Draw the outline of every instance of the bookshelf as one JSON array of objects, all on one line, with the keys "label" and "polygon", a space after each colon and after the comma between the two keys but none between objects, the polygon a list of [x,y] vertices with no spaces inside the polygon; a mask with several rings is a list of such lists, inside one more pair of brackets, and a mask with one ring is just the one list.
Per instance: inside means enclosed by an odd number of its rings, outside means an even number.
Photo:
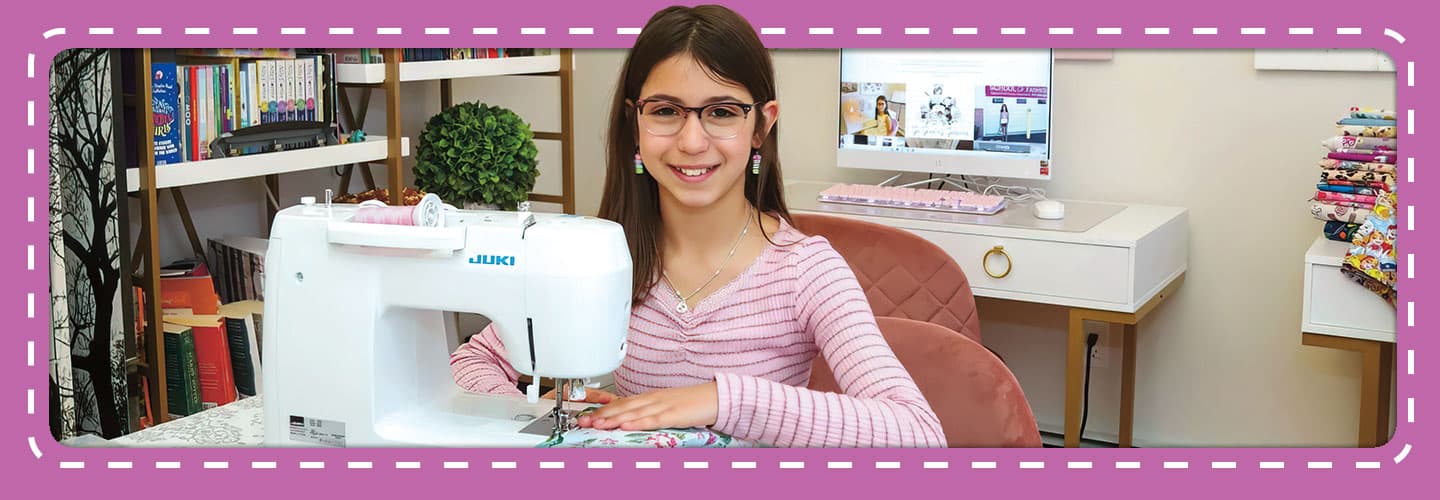
[{"label": "bookshelf", "polygon": [[[384,92],[385,131],[369,134],[363,142],[156,166],[151,139],[156,128],[151,118],[153,53],[149,48],[134,50],[134,95],[125,97],[125,104],[134,111],[124,118],[125,125],[136,129],[139,142],[134,166],[125,170],[125,190],[140,202],[139,235],[132,253],[131,273],[145,297],[144,352],[135,352],[134,343],[127,341],[126,369],[146,377],[149,401],[155,425],[169,420],[163,331],[161,327],[160,275],[159,242],[159,199],[162,193],[172,197],[194,253],[205,257],[203,242],[191,221],[181,188],[200,184],[264,178],[268,200],[267,229],[279,207],[279,181],[282,174],[332,167],[344,166],[337,194],[348,194],[352,171],[359,165],[366,189],[378,188],[369,167],[373,164],[383,164],[390,193],[399,193],[404,185],[402,158],[411,154],[411,141],[401,130],[400,83],[436,81],[440,84],[442,109],[452,105],[452,83],[455,79],[520,75],[555,76],[560,82],[561,127],[559,131],[535,131],[536,141],[559,141],[561,148],[562,193],[531,193],[530,200],[558,204],[567,213],[575,213],[574,172],[573,67],[572,50],[562,49],[550,54],[492,59],[401,62],[401,49],[382,49],[384,64],[336,64],[335,81],[338,87],[335,117],[346,131],[363,129],[372,91]],[[360,91],[359,107],[351,105],[351,89]]]},{"label": "bookshelf", "polygon": [[[387,54],[386,63],[358,64],[337,64],[337,79],[342,89],[340,97],[343,124],[348,128],[362,127],[369,110],[370,89],[395,83],[439,81],[442,110],[453,105],[453,81],[458,79],[511,76],[553,76],[559,80],[560,131],[534,131],[535,141],[558,141],[561,151],[561,194],[530,193],[529,200],[558,204],[565,213],[575,214],[573,84],[573,50],[558,49],[549,54],[499,58],[404,62],[392,65]],[[347,168],[340,181],[338,193],[347,194],[352,169]],[[361,170],[367,190],[376,188],[372,175],[366,168]],[[353,106],[346,88],[361,89],[358,106]],[[387,120],[399,112],[387,110]],[[399,183],[398,179],[391,179],[391,185]],[[400,171],[391,170],[392,176]]]},{"label": "bookshelf", "polygon": [[[145,340],[145,352],[126,352],[126,370],[141,373],[148,382],[148,402],[156,425],[169,420],[161,301],[160,297],[159,220],[158,202],[161,191],[173,196],[193,252],[204,259],[206,251],[190,217],[181,189],[185,186],[234,180],[264,178],[269,201],[266,228],[279,208],[279,178],[281,174],[367,162],[382,162],[391,170],[390,179],[400,180],[401,157],[409,154],[409,141],[401,133],[398,117],[388,120],[385,134],[370,135],[362,142],[162,165],[157,166],[151,140],[156,129],[152,117],[152,49],[135,49],[135,95],[125,100],[135,111],[126,120],[140,131],[136,166],[126,169],[126,192],[140,201],[140,226],[131,269],[122,270],[133,273],[145,297],[143,314],[147,320],[141,335]],[[376,86],[386,92],[387,108],[399,110],[399,81],[394,81]],[[399,49],[386,49],[386,60],[398,60]],[[385,64],[387,76],[396,72],[398,64]],[[195,60],[213,61],[217,58],[191,58]]]},{"label": "bookshelf", "polygon": [[[466,78],[542,74],[558,74],[561,68],[561,54],[501,58],[408,62],[400,63],[400,82],[429,81]],[[339,64],[336,77],[342,85],[382,84],[385,80],[385,64]]]},{"label": "bookshelf", "polygon": [[[388,139],[384,136],[369,136],[362,142],[271,153],[155,166],[155,190],[297,172],[340,165],[384,160],[387,156]],[[127,192],[137,192],[140,188],[140,168],[127,168]],[[410,138],[402,138],[402,156],[410,156]]]}]

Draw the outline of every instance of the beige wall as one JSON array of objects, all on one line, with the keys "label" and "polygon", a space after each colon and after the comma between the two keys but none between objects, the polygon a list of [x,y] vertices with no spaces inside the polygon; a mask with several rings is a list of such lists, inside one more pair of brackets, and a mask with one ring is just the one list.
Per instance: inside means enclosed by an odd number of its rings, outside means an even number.
[{"label": "beige wall", "polygon": [[[1357,355],[1299,345],[1301,259],[1323,224],[1309,217],[1306,204],[1318,175],[1314,163],[1324,152],[1317,142],[1331,135],[1337,115],[1352,105],[1390,107],[1394,104],[1394,73],[1260,72],[1252,69],[1253,51],[1169,51],[1121,50],[1109,61],[1059,61],[1055,68],[1054,123],[1055,178],[1038,184],[1056,198],[1177,205],[1190,209],[1190,270],[1182,289],[1140,326],[1134,438],[1140,446],[1354,446],[1357,423],[1360,367]],[[833,129],[838,69],[835,51],[777,51],[780,111],[781,152],[786,178],[870,182],[885,179],[890,173],[835,169]],[[1065,312],[1059,308],[982,300],[980,304],[985,343],[1003,355],[1019,379],[1044,430],[1059,431],[1062,423]],[[575,81],[577,203],[580,213],[594,214],[599,207],[605,122],[623,50],[577,51]],[[242,234],[258,234],[258,185],[237,182],[194,188],[191,203],[202,226],[211,221]],[[456,82],[457,99],[477,99],[514,107],[535,124],[553,123],[557,112],[544,79],[510,78]],[[1114,440],[1118,412],[1119,352],[1107,368],[1094,370],[1087,437]],[[414,138],[428,116],[438,111],[438,85],[415,82],[404,86],[405,135]],[[318,171],[284,177],[284,200],[315,193],[336,182],[332,172]],[[177,220],[167,217],[163,255],[176,255],[186,247]],[[558,175],[542,144],[543,183]],[[384,129],[378,101],[371,115],[371,132]]]}]

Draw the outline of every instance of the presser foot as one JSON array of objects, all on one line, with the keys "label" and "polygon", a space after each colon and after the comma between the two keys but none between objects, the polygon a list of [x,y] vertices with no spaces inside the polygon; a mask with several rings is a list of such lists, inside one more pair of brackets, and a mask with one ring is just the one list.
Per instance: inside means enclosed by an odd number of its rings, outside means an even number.
[{"label": "presser foot", "polygon": [[576,427],[576,416],[580,410],[554,409],[537,418],[519,431],[523,433],[546,436],[556,436],[572,430]]}]

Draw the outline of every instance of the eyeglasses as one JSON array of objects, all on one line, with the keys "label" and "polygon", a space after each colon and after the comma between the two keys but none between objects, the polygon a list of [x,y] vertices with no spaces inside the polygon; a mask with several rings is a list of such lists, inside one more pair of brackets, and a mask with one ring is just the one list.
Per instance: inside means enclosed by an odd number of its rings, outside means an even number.
[{"label": "eyeglasses", "polygon": [[637,102],[640,125],[653,135],[667,137],[680,133],[688,119],[689,113],[694,112],[699,114],[702,127],[711,138],[723,140],[732,139],[740,135],[744,130],[749,112],[760,103],[747,104],[731,102],[715,103],[699,107],[688,107],[664,100],[643,100]]}]

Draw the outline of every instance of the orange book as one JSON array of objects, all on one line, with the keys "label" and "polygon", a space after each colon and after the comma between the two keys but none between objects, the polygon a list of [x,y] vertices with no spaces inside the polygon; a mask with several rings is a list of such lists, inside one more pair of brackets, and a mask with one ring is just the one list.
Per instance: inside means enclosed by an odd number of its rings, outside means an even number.
[{"label": "orange book", "polygon": [[151,405],[150,393],[148,387],[148,378],[142,375],[140,379],[142,394],[142,398],[144,409],[144,415],[140,417],[140,429],[148,428],[154,425],[154,420]]},{"label": "orange book", "polygon": [[218,314],[219,304],[219,298],[215,291],[212,278],[207,276],[190,276],[168,277],[161,279],[161,305],[166,314],[211,315]]},{"label": "orange book", "polygon": [[238,397],[223,316],[217,315],[178,315],[164,317],[165,322],[190,327],[193,333],[199,376],[202,406],[206,409],[227,404],[236,401]]}]

